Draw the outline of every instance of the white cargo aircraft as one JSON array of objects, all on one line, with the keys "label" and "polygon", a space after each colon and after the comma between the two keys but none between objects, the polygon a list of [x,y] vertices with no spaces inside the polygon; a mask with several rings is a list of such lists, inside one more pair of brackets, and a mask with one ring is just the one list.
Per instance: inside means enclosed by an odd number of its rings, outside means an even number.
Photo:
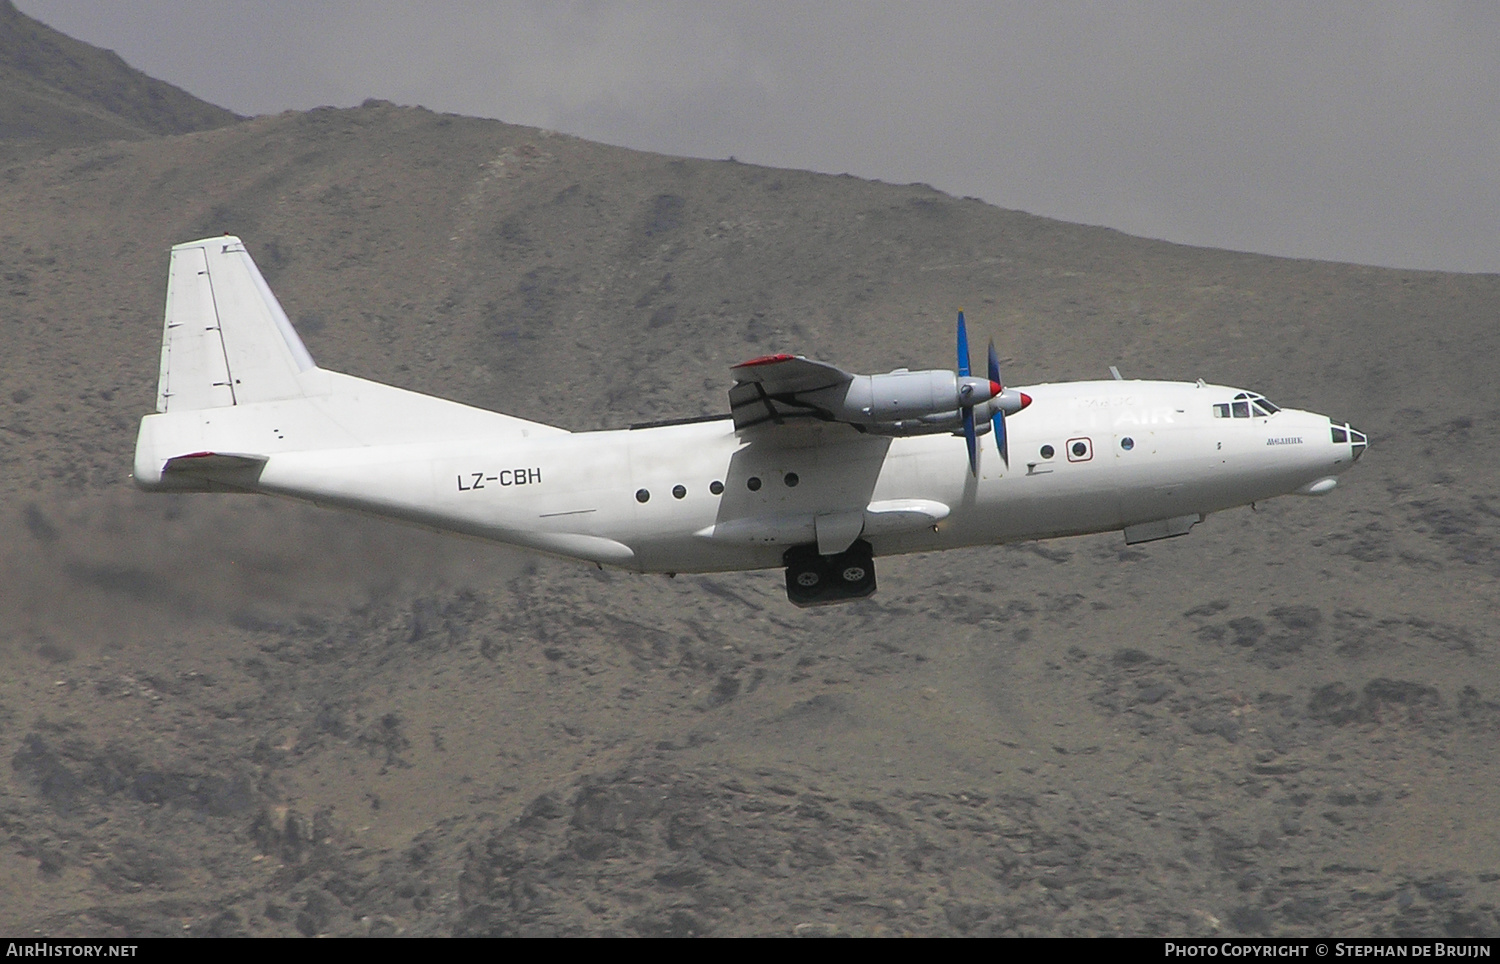
[{"label": "white cargo aircraft", "polygon": [[[142,418],[133,475],[149,491],[268,493],[369,512],[606,566],[643,572],[717,572],[785,567],[788,598],[802,606],[858,599],[875,591],[874,556],[1122,530],[1128,544],[1182,535],[1212,512],[1290,493],[1322,495],[1365,450],[1366,436],[1321,414],[1279,408],[1257,393],[1202,383],[1111,380],[1004,388],[992,344],[986,378],[970,377],[963,315],[958,322],[958,369],[860,376],[798,356],[777,354],[735,366],[729,414],[581,434],[317,368],[238,237],[224,236],[181,244],[172,250],[156,413]],[[980,434],[994,435],[995,452],[976,446]]]}]

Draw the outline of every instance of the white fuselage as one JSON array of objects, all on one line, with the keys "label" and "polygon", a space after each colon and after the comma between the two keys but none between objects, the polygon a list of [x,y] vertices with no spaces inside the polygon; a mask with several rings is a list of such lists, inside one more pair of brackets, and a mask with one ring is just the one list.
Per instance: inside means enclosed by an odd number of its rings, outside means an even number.
[{"label": "white fuselage", "polygon": [[[862,534],[877,556],[1107,531],[1196,516],[1300,490],[1321,493],[1359,454],[1348,441],[1335,443],[1328,417],[1292,409],[1249,418],[1214,417],[1214,404],[1229,402],[1237,390],[1204,384],[1114,380],[1029,386],[1030,408],[1008,419],[1010,468],[985,438],[977,477],[970,472],[963,438],[946,434],[904,438],[875,437],[835,423],[777,427],[774,443],[737,433],[730,419],[613,431],[569,433],[401,391],[410,420],[428,412],[431,428],[388,432],[353,428],[335,411],[322,423],[307,416],[309,402],[244,405],[200,413],[150,415],[143,422],[136,466],[137,482],[147,489],[234,489],[271,493],[376,513],[605,565],[650,572],[709,572],[779,567],[788,547],[816,542],[840,520]],[[265,459],[258,468],[200,472],[187,484],[163,476],[163,461],[186,452],[245,450],[249,438]],[[284,436],[279,405],[296,404],[302,441]],[[399,391],[329,374],[388,394]]]}]

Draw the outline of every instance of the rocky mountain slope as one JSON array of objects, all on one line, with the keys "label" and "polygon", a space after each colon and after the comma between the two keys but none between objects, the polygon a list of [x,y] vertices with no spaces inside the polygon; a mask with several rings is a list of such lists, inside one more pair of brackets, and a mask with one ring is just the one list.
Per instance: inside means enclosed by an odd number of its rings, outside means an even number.
[{"label": "rocky mountain slope", "polygon": [[[1497,934],[1497,683],[1500,505],[1494,497],[1498,278],[1376,269],[1187,248],[1011,212],[930,189],[633,152],[532,129],[370,102],[363,108],[270,116],[194,133],[68,147],[0,168],[0,414],[0,841],[0,930],[57,934]],[[977,338],[994,333],[1016,384],[1092,376],[1208,378],[1353,421],[1375,444],[1328,498],[1281,500],[1213,517],[1186,538],[1132,548],[1109,536],[885,560],[875,598],[827,610],[793,610],[775,572],[669,579],[590,570],[497,547],[265,499],[143,496],[127,480],[136,422],[153,404],[168,246],[224,230],[242,235],[321,365],[579,430],[724,410],[729,364],[785,348],[865,371],[950,364],[953,312],[964,305]]]},{"label": "rocky mountain slope", "polygon": [[0,0],[0,163],[36,156],[60,147],[188,132],[225,126],[240,119],[236,115],[135,70],[115,54],[72,39],[17,10],[11,0]]}]

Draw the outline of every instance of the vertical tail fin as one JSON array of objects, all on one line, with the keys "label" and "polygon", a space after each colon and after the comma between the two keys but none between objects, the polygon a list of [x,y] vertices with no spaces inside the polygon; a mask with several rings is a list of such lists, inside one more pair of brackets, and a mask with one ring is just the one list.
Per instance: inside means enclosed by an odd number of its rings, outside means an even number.
[{"label": "vertical tail fin", "polygon": [[317,367],[238,237],[225,236],[178,244],[172,249],[156,410],[163,413],[222,407],[301,397],[306,393],[300,374]]},{"label": "vertical tail fin", "polygon": [[172,249],[156,413],[143,417],[136,445],[134,478],[143,489],[175,491],[255,490],[268,463],[286,453],[466,439],[500,440],[566,433],[561,429],[318,368],[238,238],[226,236],[178,244]]}]

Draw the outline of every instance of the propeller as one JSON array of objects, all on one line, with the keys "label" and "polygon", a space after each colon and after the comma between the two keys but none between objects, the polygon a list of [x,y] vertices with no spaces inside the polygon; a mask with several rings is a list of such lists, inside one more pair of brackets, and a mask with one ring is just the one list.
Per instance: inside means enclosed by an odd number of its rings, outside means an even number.
[{"label": "propeller", "polygon": [[[978,477],[978,455],[975,423],[973,405],[962,407],[963,428],[972,476]],[[964,313],[961,309],[958,314],[957,331],[957,344],[958,374],[962,379],[970,376],[970,355]],[[992,362],[991,380],[997,380],[994,370],[997,366]],[[991,359],[995,359],[991,345]]]},{"label": "propeller", "polygon": [[[1010,409],[1012,414],[1031,405],[1031,398],[1024,393],[1011,392],[1008,398],[1001,377],[998,355],[993,340],[988,345],[987,374],[990,383],[988,399],[993,412],[991,423],[999,453],[1008,471],[1009,467],[1006,409]],[[968,451],[971,473],[978,478],[978,460],[977,433],[973,405],[961,406],[963,430]],[[970,355],[964,312],[958,312],[957,336],[958,374],[960,378],[969,378],[971,374]]]},{"label": "propeller", "polygon": [[[996,407],[992,420],[994,434],[999,452],[1007,470],[1009,469],[1008,454],[1008,442],[1005,421],[1005,413],[1003,407]],[[1000,375],[998,356],[992,339],[988,348],[988,378],[1002,387],[1003,393],[1003,382]],[[967,424],[972,425],[972,410]]]}]

